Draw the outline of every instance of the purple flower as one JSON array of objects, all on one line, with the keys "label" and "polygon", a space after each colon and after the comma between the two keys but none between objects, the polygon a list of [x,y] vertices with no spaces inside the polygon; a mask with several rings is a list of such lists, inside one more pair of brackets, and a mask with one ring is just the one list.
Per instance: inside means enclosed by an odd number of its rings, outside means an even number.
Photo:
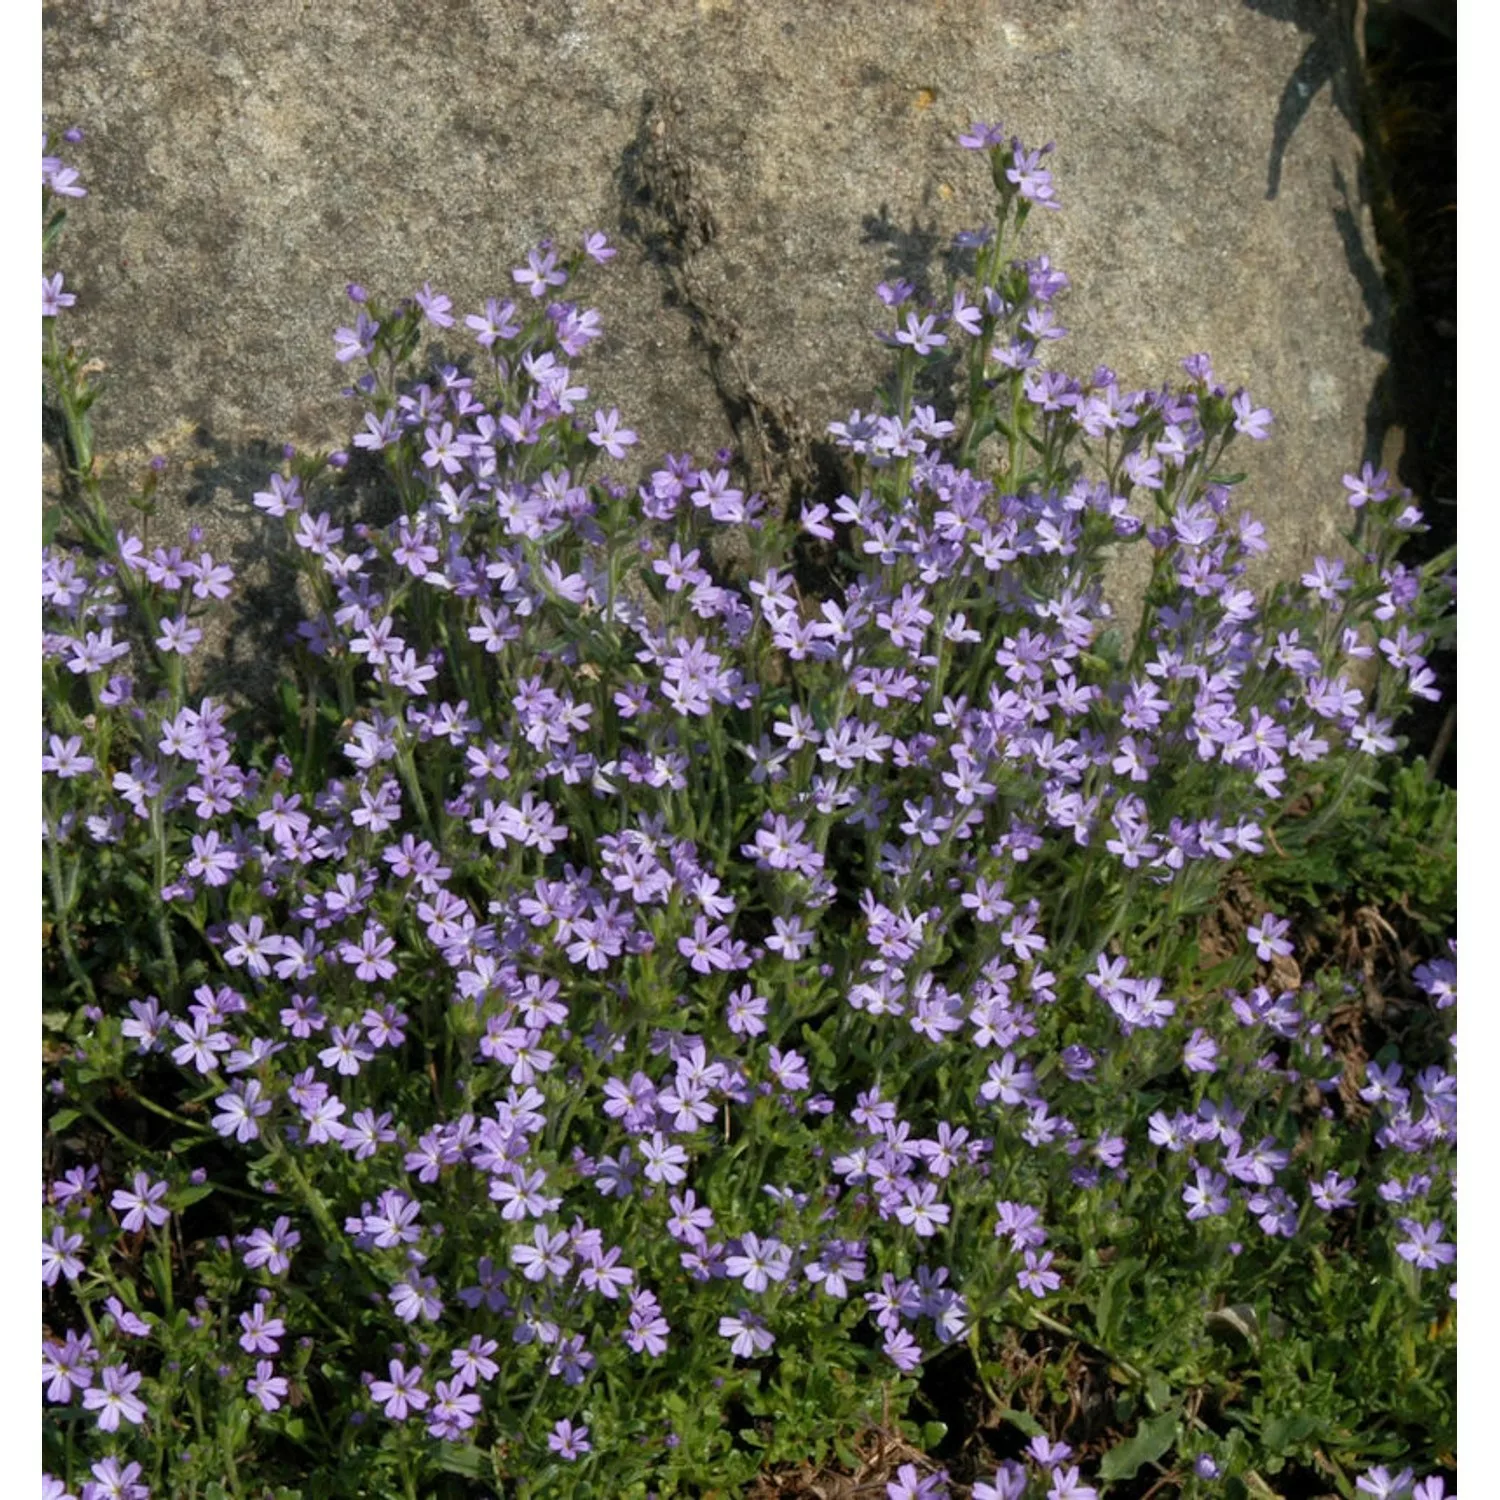
[{"label": "purple flower", "polygon": [[1040,1464],[1049,1469],[1055,1468],[1072,1456],[1073,1451],[1070,1445],[1061,1441],[1054,1443],[1044,1435],[1038,1434],[1032,1438],[1028,1446],[1031,1456]]},{"label": "purple flower", "polygon": [[217,1097],[215,1107],[219,1112],[211,1122],[216,1132],[227,1139],[232,1134],[242,1145],[256,1139],[260,1133],[259,1119],[268,1113],[272,1106],[270,1100],[262,1098],[262,1085],[256,1078],[233,1084],[228,1092]]},{"label": "purple flower", "polygon": [[458,1296],[461,1303],[468,1308],[476,1308],[482,1304],[495,1312],[504,1311],[508,1305],[508,1298],[502,1288],[510,1273],[496,1266],[490,1257],[480,1257],[477,1268],[478,1285],[460,1289]]},{"label": "purple flower", "polygon": [[887,1332],[882,1347],[883,1351],[902,1373],[909,1373],[920,1365],[924,1352],[907,1329],[899,1327]]},{"label": "purple flower", "polygon": [[1061,1276],[1050,1269],[1054,1257],[1052,1251],[1044,1251],[1039,1259],[1035,1251],[1029,1249],[1024,1252],[1025,1267],[1015,1276],[1018,1284],[1038,1298],[1045,1296],[1048,1292],[1057,1290],[1061,1284]]},{"label": "purple flower", "polygon": [[65,741],[56,735],[50,735],[51,753],[42,756],[42,770],[56,775],[61,779],[71,779],[95,768],[94,758],[81,754],[82,737],[77,735],[71,736]]},{"label": "purple flower", "polygon": [[1390,477],[1388,471],[1383,468],[1376,472],[1370,462],[1365,462],[1358,477],[1347,473],[1341,481],[1348,492],[1347,500],[1351,508],[1359,509],[1368,503],[1378,503],[1389,498],[1391,491],[1389,487]]},{"label": "purple flower", "polygon": [[427,1424],[429,1433],[440,1439],[452,1441],[474,1426],[482,1403],[477,1393],[466,1389],[464,1379],[456,1377],[451,1381],[438,1380],[435,1384],[434,1397]]},{"label": "purple flower", "polygon": [[280,518],[304,505],[300,479],[295,477],[289,479],[274,472],[269,479],[269,490],[257,492],[252,496],[253,505],[272,516]]},{"label": "purple flower", "polygon": [[358,945],[345,941],[340,943],[339,956],[345,963],[354,967],[356,978],[366,983],[392,979],[397,972],[397,965],[386,956],[394,950],[395,942],[375,920],[367,921]]},{"label": "purple flower", "polygon": [[692,936],[679,938],[677,944],[678,951],[688,959],[693,970],[701,974],[708,974],[717,969],[726,970],[735,966],[727,945],[730,939],[730,930],[721,923],[710,929],[708,919],[701,914],[696,917]]},{"label": "purple flower", "polygon": [[258,1301],[249,1312],[240,1314],[239,1318],[243,1331],[239,1338],[240,1345],[247,1353],[274,1354],[280,1351],[280,1339],[285,1333],[285,1325],[283,1320],[268,1314],[266,1302]]},{"label": "purple flower", "polygon": [[343,1148],[352,1153],[356,1160],[366,1160],[375,1154],[380,1145],[393,1143],[397,1138],[390,1113],[384,1112],[377,1118],[373,1111],[367,1109],[356,1112],[340,1143]]},{"label": "purple flower", "polygon": [[445,294],[433,292],[429,283],[424,283],[421,291],[416,294],[415,299],[427,320],[437,327],[443,328],[452,327],[454,320],[451,313],[452,302]]},{"label": "purple flower", "polygon": [[1445,1225],[1439,1219],[1426,1226],[1411,1218],[1401,1218],[1398,1222],[1406,1237],[1395,1245],[1397,1254],[1421,1270],[1435,1269],[1440,1265],[1452,1263],[1457,1255],[1454,1243],[1441,1240]]},{"label": "purple flower", "polygon": [[554,1376],[560,1376],[567,1385],[574,1386],[582,1384],[586,1377],[586,1372],[595,1362],[593,1355],[585,1350],[583,1335],[574,1335],[562,1341],[548,1363],[547,1374]]},{"label": "purple flower", "polygon": [[747,1234],[741,1238],[741,1252],[728,1256],[725,1264],[729,1275],[740,1278],[747,1289],[753,1292],[764,1292],[772,1280],[779,1282],[785,1280],[790,1270],[792,1257],[792,1250],[774,1238],[763,1241],[753,1234]]},{"label": "purple flower", "polygon": [[1264,408],[1254,408],[1249,392],[1241,391],[1232,399],[1231,405],[1235,416],[1234,431],[1248,436],[1257,441],[1263,441],[1269,437],[1272,418],[1271,410]]},{"label": "purple flower", "polygon": [[120,1224],[124,1230],[132,1233],[141,1229],[146,1222],[158,1227],[166,1223],[171,1213],[160,1201],[168,1192],[168,1183],[164,1181],[152,1182],[146,1172],[136,1172],[131,1189],[116,1189],[111,1200],[111,1207],[117,1210],[127,1210]]},{"label": "purple flower", "polygon": [[374,1212],[366,1212],[361,1222],[362,1232],[372,1235],[375,1247],[384,1249],[417,1242],[422,1232],[415,1222],[420,1214],[420,1205],[399,1191],[388,1189],[381,1193]]},{"label": "purple flower", "polygon": [[906,329],[897,331],[893,336],[896,342],[910,347],[917,355],[925,355],[933,349],[946,345],[948,341],[946,335],[935,332],[936,316],[929,315],[919,318],[916,312],[909,311],[906,316]]},{"label": "purple flower", "polygon": [[408,1324],[418,1320],[435,1321],[442,1315],[443,1303],[436,1294],[437,1282],[433,1276],[416,1276],[398,1281],[387,1295],[397,1317]]},{"label": "purple flower", "polygon": [[542,1281],[549,1275],[560,1278],[567,1273],[571,1260],[568,1250],[569,1236],[565,1230],[549,1236],[545,1226],[539,1224],[533,1230],[533,1244],[512,1247],[511,1259],[528,1281]]},{"label": "purple flower", "polygon": [[1255,947],[1258,958],[1263,962],[1270,962],[1274,956],[1290,956],[1294,950],[1293,944],[1285,938],[1290,929],[1290,922],[1271,913],[1264,913],[1258,925],[1252,923],[1247,929],[1247,937]]},{"label": "purple flower", "polygon": [[630,1302],[629,1329],[622,1337],[627,1346],[634,1352],[656,1357],[666,1352],[668,1345],[666,1336],[670,1331],[670,1326],[662,1315],[659,1303],[652,1291],[642,1289],[631,1293]]},{"label": "purple flower", "polygon": [[896,1208],[896,1216],[901,1223],[909,1225],[918,1237],[925,1238],[935,1236],[940,1227],[949,1221],[951,1211],[947,1205],[939,1202],[937,1185],[929,1181],[918,1184],[910,1184],[902,1191],[902,1199]]},{"label": "purple flower", "polygon": [[1363,752],[1372,756],[1393,751],[1397,748],[1398,742],[1390,733],[1393,723],[1392,719],[1379,719],[1373,714],[1367,714],[1350,731],[1350,739]]},{"label": "purple flower", "polygon": [[992,124],[976,121],[963,133],[958,136],[958,144],[965,149],[974,150],[988,150],[1005,144],[1004,128],[998,121]]},{"label": "purple flower", "polygon": [[589,1428],[585,1425],[576,1426],[568,1419],[561,1419],[554,1426],[548,1438],[548,1448],[565,1460],[572,1461],[593,1450],[588,1436]]},{"label": "purple flower", "polygon": [[1310,1184],[1310,1194],[1315,1204],[1325,1213],[1353,1206],[1355,1179],[1343,1178],[1335,1171],[1330,1170],[1319,1180]]},{"label": "purple flower", "polygon": [[1456,964],[1450,959],[1437,958],[1423,963],[1413,970],[1413,978],[1437,1009],[1446,1009],[1456,1004],[1457,993],[1456,980]]},{"label": "purple flower", "polygon": [[606,1253],[597,1256],[580,1272],[579,1282],[587,1290],[596,1290],[610,1300],[617,1300],[621,1292],[632,1284],[635,1274],[632,1268],[617,1264],[621,1253],[619,1247],[611,1247]]},{"label": "purple flower", "polygon": [[866,1273],[866,1264],[863,1244],[832,1239],[824,1247],[817,1259],[807,1266],[804,1273],[809,1281],[819,1285],[826,1295],[836,1298],[846,1298],[849,1294],[849,1282],[863,1279]]},{"label": "purple flower", "polygon": [[671,1142],[659,1131],[653,1131],[649,1139],[640,1143],[641,1153],[645,1163],[644,1174],[649,1181],[674,1185],[684,1182],[687,1174],[685,1168],[689,1158],[685,1149]]},{"label": "purple flower", "polygon": [[583,246],[585,253],[599,264],[605,264],[616,256],[617,251],[608,245],[606,234],[599,231],[591,231],[584,236]]},{"label": "purple flower", "polygon": [[763,1034],[766,1029],[764,1018],[768,1008],[768,1000],[753,993],[748,984],[731,993],[726,1009],[726,1023],[730,1031],[736,1035],[754,1036]]},{"label": "purple flower", "polygon": [[1211,1073],[1216,1070],[1219,1045],[1202,1027],[1195,1028],[1183,1050],[1184,1067],[1191,1073]]},{"label": "purple flower", "polygon": [[383,1405],[385,1417],[393,1421],[404,1421],[411,1410],[420,1411],[426,1408],[430,1399],[428,1393],[419,1387],[424,1371],[419,1365],[408,1372],[401,1361],[393,1359],[389,1363],[389,1380],[372,1380],[369,1387],[371,1399]]},{"label": "purple flower", "polygon": [[517,310],[515,304],[507,299],[502,301],[492,298],[487,301],[484,316],[468,315],[465,320],[467,326],[476,331],[477,341],[485,348],[492,348],[495,342],[515,338],[521,331],[521,324],[515,321]]},{"label": "purple flower", "polygon": [[539,299],[545,295],[551,287],[564,285],[568,279],[566,273],[556,267],[557,256],[554,250],[544,245],[527,253],[527,266],[513,269],[512,276],[514,281],[527,289],[533,298]]},{"label": "purple flower", "polygon": [[742,1310],[738,1315],[721,1317],[718,1324],[718,1331],[721,1336],[730,1339],[732,1352],[738,1357],[751,1358],[770,1349],[775,1344],[775,1338],[762,1319],[750,1312]]},{"label": "purple flower", "polygon": [[1097,1500],[1097,1490],[1081,1482],[1079,1467],[1075,1465],[1055,1470],[1052,1477],[1052,1483],[1047,1492],[1047,1500]]},{"label": "purple flower", "polygon": [[1031,1247],[1039,1247],[1046,1241],[1047,1232],[1041,1223],[1041,1212],[1033,1207],[1006,1200],[997,1200],[997,1221],[994,1232],[997,1238],[1005,1234],[1010,1237],[1012,1249],[1019,1253]]},{"label": "purple flower", "polygon": [[380,324],[374,321],[361,309],[357,315],[355,328],[342,327],[336,330],[334,336],[336,346],[335,357],[338,362],[346,363],[362,355],[368,356],[374,353],[375,337],[379,330]]},{"label": "purple flower", "polygon": [[257,1400],[265,1412],[277,1411],[288,1393],[288,1383],[285,1377],[275,1374],[271,1360],[262,1359],[257,1361],[255,1376],[245,1379],[246,1392]]},{"label": "purple flower", "polygon": [[75,294],[62,291],[64,279],[63,272],[58,272],[50,278],[44,276],[42,282],[42,317],[55,317],[60,308],[71,307],[76,303]]},{"label": "purple flower", "polygon": [[1052,149],[1051,144],[1028,152],[1018,140],[1012,143],[1013,166],[1006,171],[1006,179],[1015,186],[1023,201],[1056,210],[1062,206],[1056,200],[1050,172],[1040,167],[1041,158]]},{"label": "purple flower", "polygon": [[55,1285],[60,1275],[70,1282],[75,1281],[84,1269],[84,1261],[75,1253],[82,1247],[84,1240],[82,1233],[69,1234],[64,1224],[56,1224],[49,1238],[42,1242],[42,1280],[44,1285],[50,1287]]},{"label": "purple flower", "polygon": [[[209,887],[218,887],[227,884],[231,875],[241,864],[241,856],[231,848],[225,846],[217,830],[211,830],[203,835],[194,835],[191,840],[192,856],[184,867],[185,874],[192,879],[202,878]],[[200,1072],[212,1070],[199,1064]]]},{"label": "purple flower", "polygon": [[1228,1185],[1227,1178],[1201,1166],[1196,1168],[1194,1182],[1183,1186],[1182,1199],[1188,1206],[1187,1219],[1194,1220],[1218,1216],[1226,1213],[1229,1207],[1229,1200],[1225,1192]]},{"label": "purple flower", "polygon": [[784,1053],[774,1046],[770,1050],[769,1071],[778,1087],[788,1092],[806,1091],[810,1086],[810,1077],[804,1060],[796,1051],[790,1050]]},{"label": "purple flower", "polygon": [[946,1471],[940,1470],[933,1475],[920,1476],[914,1464],[903,1464],[898,1469],[896,1479],[887,1482],[886,1487],[887,1500],[937,1500],[948,1495],[946,1484]]},{"label": "purple flower", "polygon": [[991,1482],[976,1482],[972,1491],[973,1500],[1022,1500],[1028,1483],[1028,1477],[1025,1467],[1013,1460],[1005,1460],[1000,1466]]},{"label": "purple flower", "polygon": [[1410,1467],[1402,1469],[1393,1477],[1384,1465],[1374,1467],[1356,1480],[1356,1490],[1377,1500],[1403,1500],[1409,1490],[1414,1473]]},{"label": "purple flower", "polygon": [[637,442],[637,434],[632,430],[619,428],[620,416],[619,410],[613,408],[607,413],[596,411],[594,418],[594,429],[589,435],[589,441],[597,447],[602,447],[613,458],[619,460],[626,456],[626,449]]},{"label": "purple flower", "polygon": [[149,1500],[149,1486],[138,1482],[142,1472],[141,1464],[133,1462],[123,1465],[113,1456],[92,1464],[91,1469],[94,1479],[83,1486],[80,1500]]},{"label": "purple flower", "polygon": [[70,1403],[74,1388],[87,1390],[94,1378],[91,1366],[100,1359],[99,1352],[93,1348],[91,1334],[80,1335],[70,1329],[62,1345],[43,1339],[42,1377],[47,1383],[47,1399],[59,1404]]},{"label": "purple flower", "polygon": [[491,1357],[498,1349],[497,1341],[475,1334],[464,1348],[451,1351],[450,1360],[455,1371],[454,1384],[460,1387],[464,1385],[477,1387],[481,1381],[488,1382],[498,1373],[499,1366]]},{"label": "purple flower", "polygon": [[111,1296],[106,1301],[105,1306],[108,1313],[120,1331],[129,1337],[145,1337],[151,1333],[151,1324],[124,1306],[119,1297]]},{"label": "purple flower", "polygon": [[89,1198],[96,1189],[100,1173],[98,1166],[90,1164],[84,1167],[73,1167],[51,1184],[48,1200],[61,1207],[76,1197]]},{"label": "purple flower", "polygon": [[114,1433],[122,1419],[134,1425],[140,1425],[146,1416],[146,1406],[134,1393],[143,1378],[140,1373],[131,1371],[123,1364],[105,1366],[100,1373],[101,1384],[84,1390],[83,1401],[85,1409],[97,1412],[97,1423],[100,1430]]}]

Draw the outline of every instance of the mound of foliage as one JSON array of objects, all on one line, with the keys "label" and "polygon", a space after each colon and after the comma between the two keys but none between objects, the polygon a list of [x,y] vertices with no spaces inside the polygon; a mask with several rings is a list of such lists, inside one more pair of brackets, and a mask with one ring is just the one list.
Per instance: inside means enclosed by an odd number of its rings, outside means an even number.
[{"label": "mound of foliage", "polygon": [[[574,364],[602,329],[577,289],[614,254],[602,234],[534,250],[508,290],[462,321],[432,288],[389,308],[351,286],[352,322],[334,336],[358,412],[350,452],[287,454],[255,499],[298,604],[272,707],[244,702],[206,644],[236,573],[200,541],[153,541],[154,472],[119,515],[101,497],[87,356],[62,335],[72,298],[59,271],[44,279],[44,403],[61,480],[44,547],[44,1495],[222,1497],[734,1494],[779,1463],[859,1461],[859,1434],[889,1423],[935,1454],[880,1476],[891,1496],[1271,1495],[1279,1472],[1338,1493],[1438,1500],[1453,1466],[1454,966],[1439,839],[1411,816],[1399,857],[1429,875],[1428,953],[1376,1058],[1333,1045],[1351,987],[1336,965],[1300,973],[1289,915],[1355,858],[1383,871],[1370,800],[1410,701],[1436,696],[1428,657],[1450,632],[1451,558],[1403,566],[1418,509],[1370,466],[1345,479],[1349,551],[1262,590],[1246,580],[1270,539],[1236,500],[1226,451],[1268,437],[1272,416],[1195,354],[1160,389],[1125,391],[1105,367],[1077,379],[1053,364],[1067,275],[1018,243],[1030,214],[1057,206],[1046,155],[981,124],[960,138],[993,178],[993,222],[959,238],[959,275],[939,298],[881,284],[894,374],[876,407],[829,426],[852,483],[774,514],[721,462],[676,455],[634,471],[626,417],[594,406]],[[984,1393],[988,1446],[925,1422],[941,1371]],[[1286,893],[1216,947],[1202,936],[1231,879]],[[1150,585],[1123,620],[1102,589],[1108,559],[1132,546],[1150,555]],[[50,264],[78,172],[44,153],[44,254]],[[1077,1360],[1103,1374],[1104,1407],[1067,1399]],[[352,506],[375,487],[390,519],[360,524]],[[423,355],[424,341],[465,338],[467,353]]]}]

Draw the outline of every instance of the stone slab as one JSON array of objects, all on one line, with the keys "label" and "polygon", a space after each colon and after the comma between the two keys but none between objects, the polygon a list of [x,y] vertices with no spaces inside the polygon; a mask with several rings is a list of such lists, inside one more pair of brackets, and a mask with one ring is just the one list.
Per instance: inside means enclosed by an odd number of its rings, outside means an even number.
[{"label": "stone slab", "polygon": [[[512,290],[509,270],[540,237],[606,229],[623,253],[594,283],[608,335],[581,366],[598,402],[619,404],[649,455],[739,443],[755,464],[808,462],[807,438],[869,399],[885,355],[869,336],[881,310],[871,288],[893,272],[940,282],[945,245],[989,208],[983,163],[953,143],[971,119],[999,120],[1033,145],[1055,139],[1054,175],[1064,212],[1033,216],[1029,243],[1072,274],[1065,341],[1052,361],[1082,375],[1104,361],[1131,387],[1159,382],[1191,351],[1210,351],[1221,380],[1246,386],[1277,414],[1274,442],[1247,448],[1248,499],[1267,520],[1284,570],[1333,545],[1344,470],[1377,450],[1385,317],[1349,102],[1349,0],[505,0],[268,0],[255,6],[192,0],[58,0],[44,7],[44,100],[51,125],[86,127],[74,155],[92,195],[76,206],[64,253],[77,336],[103,360],[111,388],[98,410],[101,450],[127,473],[168,454],[166,532],[197,522],[220,547],[241,546],[260,520],[249,504],[281,442],[338,447],[353,430],[330,335],[348,316],[348,280],[390,301],[430,281],[464,313]],[[663,220],[641,196],[664,185],[697,238],[688,294],[661,255]]]}]

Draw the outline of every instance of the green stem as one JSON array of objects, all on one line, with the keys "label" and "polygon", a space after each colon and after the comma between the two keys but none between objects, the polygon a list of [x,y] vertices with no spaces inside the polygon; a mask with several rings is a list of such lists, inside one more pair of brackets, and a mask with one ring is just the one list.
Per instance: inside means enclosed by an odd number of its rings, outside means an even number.
[{"label": "green stem", "polygon": [[96,1003],[96,996],[90,977],[83,967],[72,941],[69,904],[66,899],[59,850],[59,835],[56,821],[48,820],[47,865],[49,890],[54,914],[53,933],[57,937],[67,970],[90,1004]]},{"label": "green stem", "polygon": [[158,939],[167,973],[170,994],[174,999],[180,983],[180,975],[167,915],[167,906],[160,895],[166,884],[166,851],[167,841],[164,825],[163,794],[158,794],[152,801],[150,817],[151,837],[154,865],[154,882],[153,895],[156,905],[155,922]]}]

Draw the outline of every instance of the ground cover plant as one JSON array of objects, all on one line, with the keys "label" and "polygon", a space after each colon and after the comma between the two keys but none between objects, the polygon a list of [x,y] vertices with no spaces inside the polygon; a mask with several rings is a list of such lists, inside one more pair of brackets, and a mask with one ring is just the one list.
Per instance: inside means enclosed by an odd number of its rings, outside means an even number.
[{"label": "ground cover plant", "polygon": [[[92,369],[67,332],[72,296],[55,252],[79,174],[44,140],[44,412],[60,479],[44,545],[44,1495],[218,1497],[740,1494],[809,1463],[871,1473],[868,1433],[887,1460],[868,1490],[898,1499],[1316,1494],[1442,1500],[1453,1480],[1456,966],[1443,871],[1452,805],[1400,766],[1402,712],[1436,692],[1428,656],[1449,637],[1453,558],[1403,564],[1418,508],[1369,464],[1344,479],[1349,551],[1259,590],[1246,577],[1272,540],[1236,499],[1229,450],[1269,437],[1273,416],[1194,354],[1156,390],[1056,367],[1067,276],[1021,238],[1057,201],[1043,151],[977,123],[960,139],[994,184],[992,222],[962,237],[942,295],[880,285],[893,378],[873,407],[830,425],[853,484],[777,515],[736,483],[731,456],[670,455],[634,474],[629,416],[593,405],[577,365],[602,325],[581,293],[614,253],[603,235],[537,247],[483,310],[463,317],[431,286],[392,306],[355,287],[334,344],[357,411],[347,452],[287,453],[257,494],[301,609],[272,705],[240,701],[203,643],[237,579],[225,559],[152,537],[155,475],[111,511],[94,454]],[[1339,962],[1299,965],[1292,919],[1346,873],[1326,849],[1363,850],[1366,882],[1409,866],[1420,961],[1377,1022]],[[1109,556],[1146,548],[1150,586],[1123,619],[1102,590]],[[983,1397],[984,1416],[958,1434],[941,1395],[956,1385]],[[1377,840],[1374,796],[1400,797],[1400,845]]]}]

